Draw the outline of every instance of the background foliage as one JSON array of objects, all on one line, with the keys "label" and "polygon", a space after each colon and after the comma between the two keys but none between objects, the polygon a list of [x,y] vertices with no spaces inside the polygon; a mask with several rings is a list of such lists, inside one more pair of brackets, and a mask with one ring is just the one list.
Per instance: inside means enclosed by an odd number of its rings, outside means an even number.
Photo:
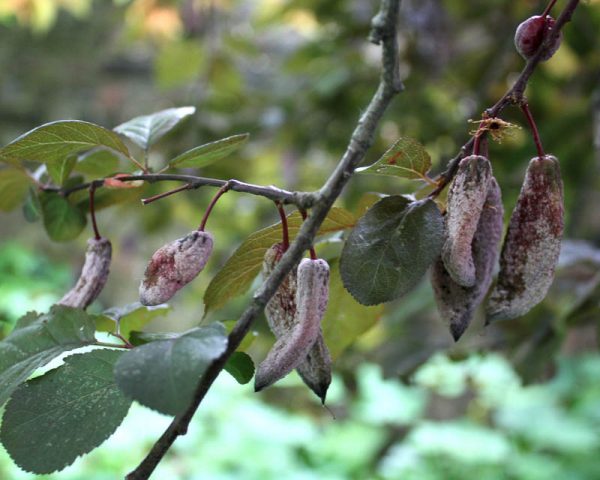
[{"label": "background foliage", "polygon": [[[232,478],[241,471],[249,478],[269,478],[286,469],[301,478],[399,478],[500,478],[509,463],[509,478],[597,478],[593,459],[598,450],[598,355],[577,356],[595,350],[599,303],[600,221],[598,214],[600,159],[600,54],[600,2],[592,0],[579,6],[558,53],[536,71],[527,93],[547,150],[560,158],[565,184],[567,218],[565,243],[558,277],[547,300],[524,318],[484,329],[480,320],[456,346],[435,311],[429,285],[424,281],[413,293],[368,317],[357,304],[341,305],[351,332],[359,319],[372,319],[357,328],[359,341],[338,352],[336,386],[329,403],[337,418],[335,422],[294,379],[258,396],[224,378],[201,411],[193,433],[180,441],[162,476],[189,478],[199,470],[216,478]],[[249,131],[249,142],[233,155],[192,173],[300,189],[316,188],[339,159],[359,113],[373,93],[380,70],[378,49],[365,41],[377,2],[266,0],[163,1],[13,0],[0,3],[0,145],[38,125],[59,119],[82,119],[111,128],[133,117],[167,108],[193,104],[198,111],[157,144],[149,161],[155,168],[193,146]],[[522,19],[542,9],[543,1],[402,1],[401,70],[406,88],[386,115],[367,165],[378,158],[402,135],[424,143],[437,173],[467,138],[471,120],[500,96],[523,65],[512,44],[513,30]],[[99,212],[99,225],[115,246],[111,279],[92,311],[134,302],[145,262],[157,247],[186,233],[197,224],[212,192],[206,189],[180,194],[142,208],[137,200],[172,187],[164,184],[124,193],[130,201]],[[82,263],[86,233],[69,244],[50,242],[39,223],[28,223],[20,209],[2,215],[0,226],[0,332],[6,336],[17,318],[29,310],[45,311],[69,288]],[[182,292],[170,311],[146,326],[149,331],[184,330],[196,325],[203,316],[201,299],[211,278],[246,236],[276,221],[275,211],[267,200],[230,193],[222,198],[208,224],[218,244],[205,273]],[[110,442],[58,478],[110,478],[137,459],[157,435],[166,420],[136,407]],[[491,159],[509,210],[516,199],[527,160],[535,153],[525,127],[491,147]],[[362,213],[367,192],[409,193],[416,187],[413,181],[359,174],[352,182],[339,206]],[[236,320],[247,296],[232,299],[209,314],[211,320]],[[263,321],[248,352],[256,360],[262,360],[273,340]],[[335,235],[319,246],[321,256],[337,258],[342,245]],[[7,460],[0,468],[3,478],[21,478]],[[510,109],[504,119],[525,126],[518,112]],[[503,356],[475,354],[482,349],[501,351]],[[355,456],[355,444],[364,445],[364,459]],[[146,438],[139,435],[141,425],[153,425]]]}]

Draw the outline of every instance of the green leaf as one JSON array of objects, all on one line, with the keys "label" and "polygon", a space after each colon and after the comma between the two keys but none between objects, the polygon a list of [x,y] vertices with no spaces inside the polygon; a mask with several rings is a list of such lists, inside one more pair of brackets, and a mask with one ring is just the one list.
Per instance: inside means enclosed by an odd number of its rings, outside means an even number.
[{"label": "green leaf", "polygon": [[0,211],[10,211],[22,204],[27,194],[29,187],[33,183],[29,176],[20,170],[12,168],[6,168],[1,170],[0,171]]},{"label": "green leaf", "polygon": [[132,330],[139,330],[151,321],[170,312],[170,307],[165,305],[151,306],[143,306],[139,301],[122,307],[114,307],[104,311],[101,315],[95,316],[96,328],[99,331],[115,332],[117,323],[119,322],[121,335],[128,339]]},{"label": "green leaf", "polygon": [[384,311],[384,305],[370,306],[365,306],[357,303],[344,287],[340,275],[338,261],[330,261],[330,270],[329,301],[325,315],[322,321],[322,327],[324,338],[333,360],[337,359],[341,353],[378,322]]},{"label": "green leaf", "polygon": [[56,162],[47,164],[47,171],[49,175],[53,182],[61,186],[65,183],[72,171],[77,161],[77,157],[73,155],[69,155]]},{"label": "green leaf", "polygon": [[75,165],[74,166],[74,170],[93,177],[105,177],[116,172],[119,168],[120,162],[118,157],[110,151],[103,149],[97,149],[86,153],[79,156]]},{"label": "green leaf", "polygon": [[19,467],[27,471],[43,474],[61,470],[75,461],[78,456],[89,452],[104,442],[121,424],[132,402],[122,394],[114,382],[113,367],[123,352],[112,350],[95,350],[84,354],[77,354],[66,358],[64,365],[30,381],[18,388],[6,406],[0,431],[0,438],[8,453]]},{"label": "green leaf", "polygon": [[133,330],[131,331],[128,339],[131,344],[135,346],[138,346],[157,341],[162,340],[170,340],[178,338],[181,334],[174,332],[146,332]]},{"label": "green leaf", "polygon": [[30,186],[27,196],[23,205],[23,213],[24,217],[27,221],[32,223],[37,221],[42,217],[41,205],[35,188],[31,187]]},{"label": "green leaf", "polygon": [[67,351],[91,344],[95,342],[93,319],[82,310],[64,306],[54,305],[49,313],[41,315],[31,312],[26,315],[19,320],[13,332],[0,343],[0,406],[6,401],[19,384],[25,381],[37,368],[41,367],[57,356]]},{"label": "green leaf", "polygon": [[232,355],[228,360],[224,368],[239,384],[247,384],[253,378],[255,370],[254,364],[251,357],[244,352],[236,351]]},{"label": "green leaf", "polygon": [[[282,240],[281,223],[278,223],[253,233],[247,238],[227,261],[223,267],[212,280],[205,293],[204,299],[206,311],[218,308],[226,304],[230,299],[242,294],[247,290],[261,269],[263,258],[268,248]],[[356,220],[353,214],[344,209],[335,207],[330,212],[321,227],[318,233],[320,235],[332,233],[352,228]],[[302,224],[302,218],[297,211],[288,216],[288,226],[291,241],[295,238]]]},{"label": "green leaf", "polygon": [[187,106],[188,107],[172,108],[164,110],[152,114],[137,117],[114,128],[114,131],[125,136],[144,150],[148,149],[161,138],[178,124],[185,118],[195,113],[195,107]]},{"label": "green leaf", "polygon": [[118,135],[100,126],[91,123],[75,120],[67,120],[45,124],[30,131],[21,136],[0,150],[0,159],[8,161],[20,161],[29,160],[47,164],[55,164],[61,162],[69,155],[96,147],[103,146],[129,157],[129,151]]},{"label": "green leaf", "polygon": [[211,362],[222,354],[226,350],[227,340],[224,327],[220,324],[213,324],[206,327],[193,329],[172,339],[160,340],[137,347],[125,353],[117,363],[115,367],[116,382],[124,393],[143,405],[169,415],[177,415],[189,406],[199,379]]},{"label": "green leaf", "polygon": [[53,241],[60,242],[72,240],[78,236],[84,228],[87,222],[85,213],[79,208],[73,205],[64,197],[54,192],[42,192],[40,195],[44,226],[49,236]]},{"label": "green leaf", "polygon": [[240,148],[249,139],[249,134],[246,133],[232,136],[194,148],[178,156],[169,162],[170,167],[187,168],[198,168],[206,166],[216,161],[229,155]]},{"label": "green leaf", "polygon": [[349,236],[343,250],[340,264],[341,274],[344,285],[356,300],[365,305],[373,305],[393,300],[405,294],[416,285],[440,253],[443,241],[443,217],[432,200],[423,200],[414,202],[402,196],[389,196],[376,203],[359,221]]},{"label": "green leaf", "polygon": [[363,167],[356,169],[356,173],[363,173],[395,176],[410,179],[419,180],[423,180],[427,173],[431,167],[431,158],[423,146],[418,142],[411,138],[400,138],[397,142],[392,145],[377,162],[367,167]]}]

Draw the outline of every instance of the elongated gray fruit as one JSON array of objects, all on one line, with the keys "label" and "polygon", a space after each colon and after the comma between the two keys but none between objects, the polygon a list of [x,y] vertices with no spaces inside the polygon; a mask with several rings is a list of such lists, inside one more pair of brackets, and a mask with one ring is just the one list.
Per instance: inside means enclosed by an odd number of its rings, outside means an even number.
[{"label": "elongated gray fruit", "polygon": [[140,301],[143,305],[150,306],[164,303],[173,297],[175,293],[192,280],[203,270],[210,256],[213,246],[213,236],[207,231],[193,231],[184,237],[171,242],[157,250],[153,255],[147,267],[139,289]]},{"label": "elongated gray fruit", "polygon": [[332,380],[332,360],[321,330],[314,344],[310,349],[306,357],[296,368],[298,373],[306,385],[320,398],[322,403],[325,404],[327,392]]},{"label": "elongated gray fruit", "polygon": [[[296,311],[297,269],[295,268],[289,273],[265,308],[265,314],[269,327],[278,339],[289,334],[292,329],[297,318]],[[332,377],[332,362],[330,354],[323,337],[322,331],[320,331],[316,341],[309,351],[306,358],[295,368],[306,385],[325,403],[327,393]],[[265,255],[263,265],[263,274],[266,278],[272,271],[281,258],[284,252],[283,245],[279,243],[269,248]]]},{"label": "elongated gray fruit", "polygon": [[293,327],[287,334],[283,335],[277,340],[265,359],[259,366],[255,378],[255,391],[259,391],[287,375],[303,361],[316,341],[321,331],[320,324],[325,312],[329,291],[329,267],[326,261],[320,260],[303,259],[298,266],[296,300],[297,308]]},{"label": "elongated gray fruit", "polygon": [[89,239],[83,267],[78,280],[73,288],[62,297],[58,304],[79,308],[87,308],[98,296],[102,290],[108,278],[112,254],[112,247],[111,243],[107,238],[94,239]]},{"label": "elongated gray fruit", "polygon": [[443,318],[448,322],[451,333],[456,342],[461,337],[470,324],[476,309],[484,299],[493,279],[493,271],[499,256],[499,245],[502,234],[503,224],[503,208],[500,188],[496,180],[492,177],[472,245],[472,254],[476,275],[475,285],[471,287],[464,287],[455,282],[445,268],[441,257],[433,266],[431,280],[439,312]]},{"label": "elongated gray fruit", "polygon": [[516,318],[525,314],[545,297],[552,282],[560,251],[560,247],[564,224],[563,189],[558,160],[554,156],[546,155],[542,157],[536,157],[530,161],[516,206],[512,213],[502,251],[498,279],[487,306],[487,324],[495,320]]},{"label": "elongated gray fruit", "polygon": [[442,259],[447,271],[455,282],[465,287],[473,287],[476,282],[476,274],[471,247],[486,198],[492,173],[490,162],[486,157],[478,155],[471,155],[461,160],[457,173],[449,191],[446,216],[447,236],[442,249]]}]

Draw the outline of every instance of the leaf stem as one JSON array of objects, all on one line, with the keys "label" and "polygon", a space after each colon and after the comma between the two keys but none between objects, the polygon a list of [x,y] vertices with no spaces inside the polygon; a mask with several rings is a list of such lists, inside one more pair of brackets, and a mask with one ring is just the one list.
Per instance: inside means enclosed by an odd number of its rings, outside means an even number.
[{"label": "leaf stem", "polygon": [[130,156],[126,157],[131,161],[137,166],[145,173],[149,172],[148,171],[146,167],[137,161],[134,157]]}]

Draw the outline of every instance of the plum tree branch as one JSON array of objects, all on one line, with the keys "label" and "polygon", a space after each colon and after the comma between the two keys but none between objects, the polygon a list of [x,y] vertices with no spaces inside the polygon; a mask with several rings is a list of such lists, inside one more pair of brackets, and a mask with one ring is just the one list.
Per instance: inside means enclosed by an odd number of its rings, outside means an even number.
[{"label": "plum tree branch", "polygon": [[[227,180],[189,175],[155,173],[157,174],[146,174],[123,176],[117,178],[122,182],[130,182],[142,180],[149,183],[168,181],[183,182],[187,184],[179,189],[162,196],[167,196],[171,193],[176,193],[180,191],[197,189],[206,186],[221,188],[226,184],[229,184],[231,190],[263,197],[286,204],[293,204],[303,208],[312,208],[316,199],[316,194],[312,192],[288,191],[275,186],[265,186],[248,183],[233,179]],[[47,187],[41,187],[45,191],[53,191],[68,196],[78,191],[89,189],[92,185],[96,188],[103,187],[106,179],[98,179],[87,183],[83,183],[69,188]]]},{"label": "plum tree branch", "polygon": [[334,170],[321,189],[315,192],[315,201],[310,216],[303,224],[297,236],[272,273],[255,292],[252,300],[229,335],[227,350],[210,365],[199,382],[192,402],[184,412],[175,418],[138,467],[126,477],[130,480],[147,479],[152,473],[178,436],[185,434],[191,420],[204,397],[232,354],[236,350],[258,316],[284,279],[310,246],[321,224],[353,174],[354,170],[362,160],[373,142],[374,133],[385,111],[396,94],[403,90],[398,71],[398,58],[397,29],[400,0],[382,0],[380,12],[373,18],[370,41],[382,45],[382,72],[379,85],[373,97],[358,122],[344,154]]},{"label": "plum tree branch", "polygon": [[[560,34],[560,32],[566,23],[570,21],[575,10],[580,2],[580,0],[569,0],[558,18],[554,26],[535,55],[529,59],[513,85],[493,106],[485,110],[486,117],[497,117],[508,105],[521,105],[525,100],[524,94],[530,78],[538,65],[542,61],[544,54],[549,47]],[[462,159],[471,152],[475,141],[475,137],[471,137],[460,149],[459,153],[449,161],[446,170],[441,173],[436,179],[438,186],[429,196],[433,198],[439,194],[452,179],[456,173],[459,164]]]}]

